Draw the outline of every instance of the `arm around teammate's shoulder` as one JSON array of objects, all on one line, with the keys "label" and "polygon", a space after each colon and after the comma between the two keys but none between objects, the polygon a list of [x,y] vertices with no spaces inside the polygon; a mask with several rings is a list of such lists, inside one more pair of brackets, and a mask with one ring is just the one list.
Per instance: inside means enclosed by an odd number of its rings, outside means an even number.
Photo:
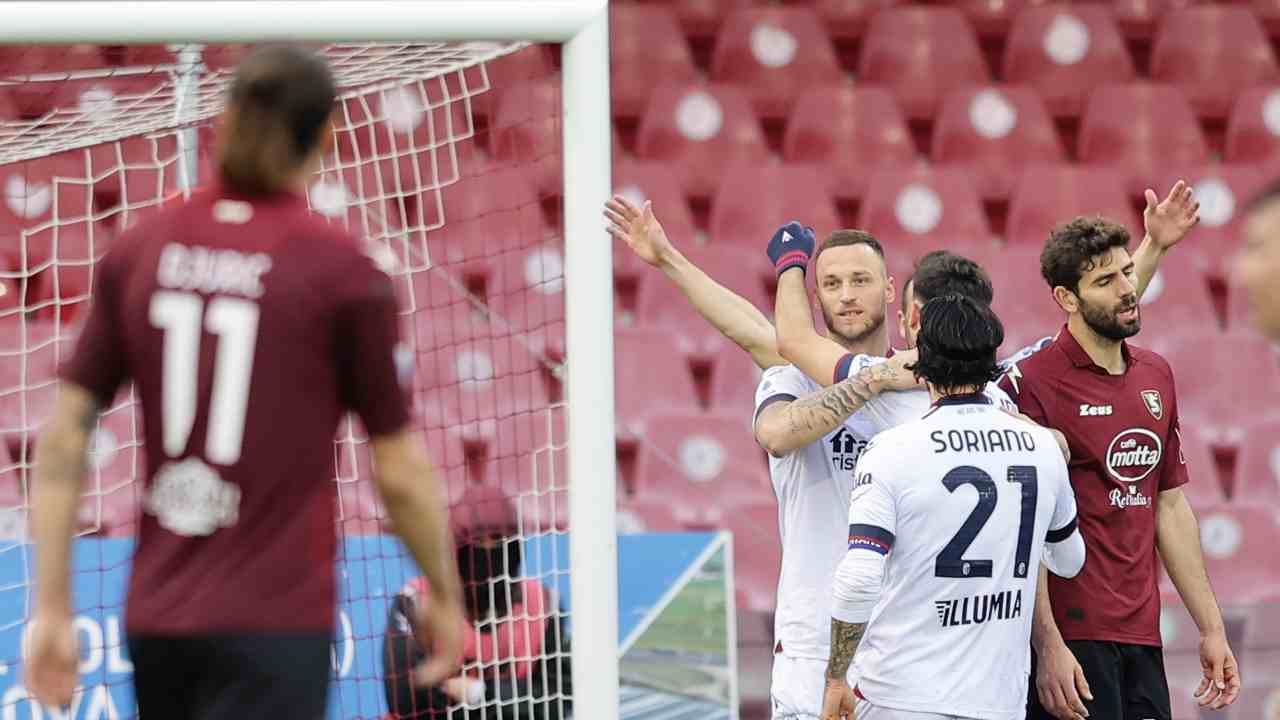
[{"label": "arm around teammate's shoulder", "polygon": [[[767,397],[759,400],[755,428],[756,441],[773,456],[780,457],[814,442],[833,431],[871,399],[885,389],[891,378],[893,372],[886,362],[878,365],[865,368],[849,378],[833,385],[801,396],[796,393],[774,396],[782,399],[775,401]],[[761,388],[765,388],[770,379],[767,372]]]}]

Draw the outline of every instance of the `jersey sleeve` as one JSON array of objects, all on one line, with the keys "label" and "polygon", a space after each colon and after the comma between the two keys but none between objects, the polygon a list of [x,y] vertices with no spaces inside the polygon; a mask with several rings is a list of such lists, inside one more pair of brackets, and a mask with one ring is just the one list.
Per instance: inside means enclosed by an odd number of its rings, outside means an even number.
[{"label": "jersey sleeve", "polygon": [[758,418],[761,412],[768,406],[777,402],[794,400],[812,392],[812,388],[807,386],[801,373],[791,365],[769,367],[764,371],[755,395],[755,406],[753,419]]},{"label": "jersey sleeve", "polygon": [[1046,405],[1040,398],[1036,388],[1022,373],[1018,365],[1013,364],[999,380],[996,387],[1006,394],[1019,412],[1026,415],[1039,425],[1048,426]]},{"label": "jersey sleeve", "polygon": [[863,369],[887,359],[882,357],[863,354],[846,353],[836,365],[833,381],[838,383],[855,375]]},{"label": "jersey sleeve", "polygon": [[1007,412],[1018,412],[1018,406],[1010,397],[1007,392],[995,383],[988,383],[984,392],[987,398],[997,407]]},{"label": "jersey sleeve", "polygon": [[345,406],[358,414],[371,436],[391,434],[402,429],[409,421],[409,401],[407,389],[412,377],[412,355],[408,347],[400,344],[398,309],[390,277],[374,267],[370,259],[362,257],[362,263],[352,268],[336,312],[336,343],[340,390]]},{"label": "jersey sleeve", "polygon": [[1184,453],[1181,447],[1180,424],[1176,392],[1170,372],[1171,400],[1170,404],[1171,420],[1170,427],[1166,441],[1166,452],[1162,460],[1163,465],[1158,488],[1161,492],[1181,487],[1189,482],[1189,474]]},{"label": "jersey sleeve", "polygon": [[1060,467],[1055,466],[1055,470],[1060,469],[1061,472],[1055,472],[1055,479],[1057,487],[1055,495],[1055,504],[1046,538],[1047,542],[1052,543],[1061,542],[1070,536],[1077,528],[1077,504],[1064,461]]},{"label": "jersey sleeve", "polygon": [[96,281],[92,307],[72,354],[59,373],[62,379],[86,389],[92,394],[99,406],[104,408],[111,403],[117,390],[127,379],[128,371],[119,306],[123,281],[121,264],[123,248],[119,247],[103,259]]},{"label": "jersey sleeve", "polygon": [[849,526],[849,551],[862,550],[886,556],[894,544],[896,529],[896,502],[890,482],[890,466],[886,463],[889,453],[873,440],[859,459],[855,471],[855,486],[850,497]]}]

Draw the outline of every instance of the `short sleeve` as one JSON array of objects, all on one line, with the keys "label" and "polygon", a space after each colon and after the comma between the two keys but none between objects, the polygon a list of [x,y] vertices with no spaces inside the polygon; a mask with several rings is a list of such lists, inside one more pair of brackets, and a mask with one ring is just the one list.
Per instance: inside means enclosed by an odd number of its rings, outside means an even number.
[{"label": "short sleeve", "polygon": [[407,389],[412,377],[412,354],[408,347],[400,344],[398,310],[390,278],[366,260],[351,270],[352,278],[346,283],[348,290],[339,302],[335,317],[340,390],[345,406],[358,414],[371,436],[391,434],[405,428],[409,419],[409,401]]},{"label": "short sleeve", "polygon": [[1054,458],[1060,463],[1055,469],[1055,480],[1057,484],[1057,491],[1055,495],[1055,504],[1046,538],[1049,543],[1060,542],[1070,537],[1077,527],[1077,515],[1078,511],[1074,492],[1065,463],[1058,458]]},{"label": "short sleeve", "polygon": [[987,398],[997,407],[1007,412],[1018,412],[1018,406],[998,384],[994,383],[988,383],[984,393]]},{"label": "short sleeve", "polygon": [[1048,414],[1035,389],[1021,373],[1017,365],[1013,365],[999,380],[996,387],[1008,396],[1019,412],[1028,416],[1035,422],[1043,426],[1049,426],[1047,419]]},{"label": "short sleeve", "polygon": [[1170,405],[1171,417],[1170,427],[1166,441],[1166,451],[1162,460],[1162,467],[1158,489],[1162,492],[1180,487],[1187,484],[1190,479],[1185,457],[1181,447],[1180,422],[1175,388]]},{"label": "short sleeve", "polygon": [[102,408],[110,405],[118,389],[127,379],[128,367],[119,307],[123,281],[120,264],[122,258],[120,249],[103,259],[96,281],[91,310],[71,356],[59,372],[61,379],[87,389]]},{"label": "short sleeve", "polygon": [[760,413],[771,404],[782,401],[790,401],[809,394],[813,389],[805,377],[794,366],[785,365],[771,367],[765,370],[756,390],[755,401],[754,418],[758,418]]},{"label": "short sleeve", "polygon": [[884,362],[887,358],[863,354],[846,353],[836,365],[833,381],[837,383],[845,380],[855,375],[863,369],[872,365]]},{"label": "short sleeve", "polygon": [[872,442],[860,457],[855,470],[855,486],[850,498],[849,525],[849,550],[866,550],[884,555],[890,551],[895,539],[897,519],[896,504],[890,474],[893,467],[881,459],[891,459],[883,446],[877,446]]}]

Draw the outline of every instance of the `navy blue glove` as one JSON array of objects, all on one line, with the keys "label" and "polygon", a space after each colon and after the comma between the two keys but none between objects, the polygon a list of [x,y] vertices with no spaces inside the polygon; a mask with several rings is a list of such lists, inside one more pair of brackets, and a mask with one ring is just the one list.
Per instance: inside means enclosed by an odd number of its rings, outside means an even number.
[{"label": "navy blue glove", "polygon": [[802,225],[797,221],[791,221],[777,230],[769,241],[768,254],[779,275],[793,267],[799,267],[803,272],[815,250],[815,235],[813,229]]}]

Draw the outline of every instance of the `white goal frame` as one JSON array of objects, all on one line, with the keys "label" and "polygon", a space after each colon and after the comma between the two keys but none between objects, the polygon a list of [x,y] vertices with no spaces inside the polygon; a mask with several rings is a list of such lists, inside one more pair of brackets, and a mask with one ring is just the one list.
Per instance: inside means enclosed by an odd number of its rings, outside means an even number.
[{"label": "white goal frame", "polygon": [[614,413],[612,243],[604,232],[600,213],[611,192],[611,153],[607,0],[152,0],[148,1],[94,0],[43,2],[20,0],[0,5],[0,44],[99,44],[281,42],[334,42],[512,40],[562,44],[563,155],[568,443],[572,652],[574,714],[578,717],[605,720],[618,719],[618,623]]}]

